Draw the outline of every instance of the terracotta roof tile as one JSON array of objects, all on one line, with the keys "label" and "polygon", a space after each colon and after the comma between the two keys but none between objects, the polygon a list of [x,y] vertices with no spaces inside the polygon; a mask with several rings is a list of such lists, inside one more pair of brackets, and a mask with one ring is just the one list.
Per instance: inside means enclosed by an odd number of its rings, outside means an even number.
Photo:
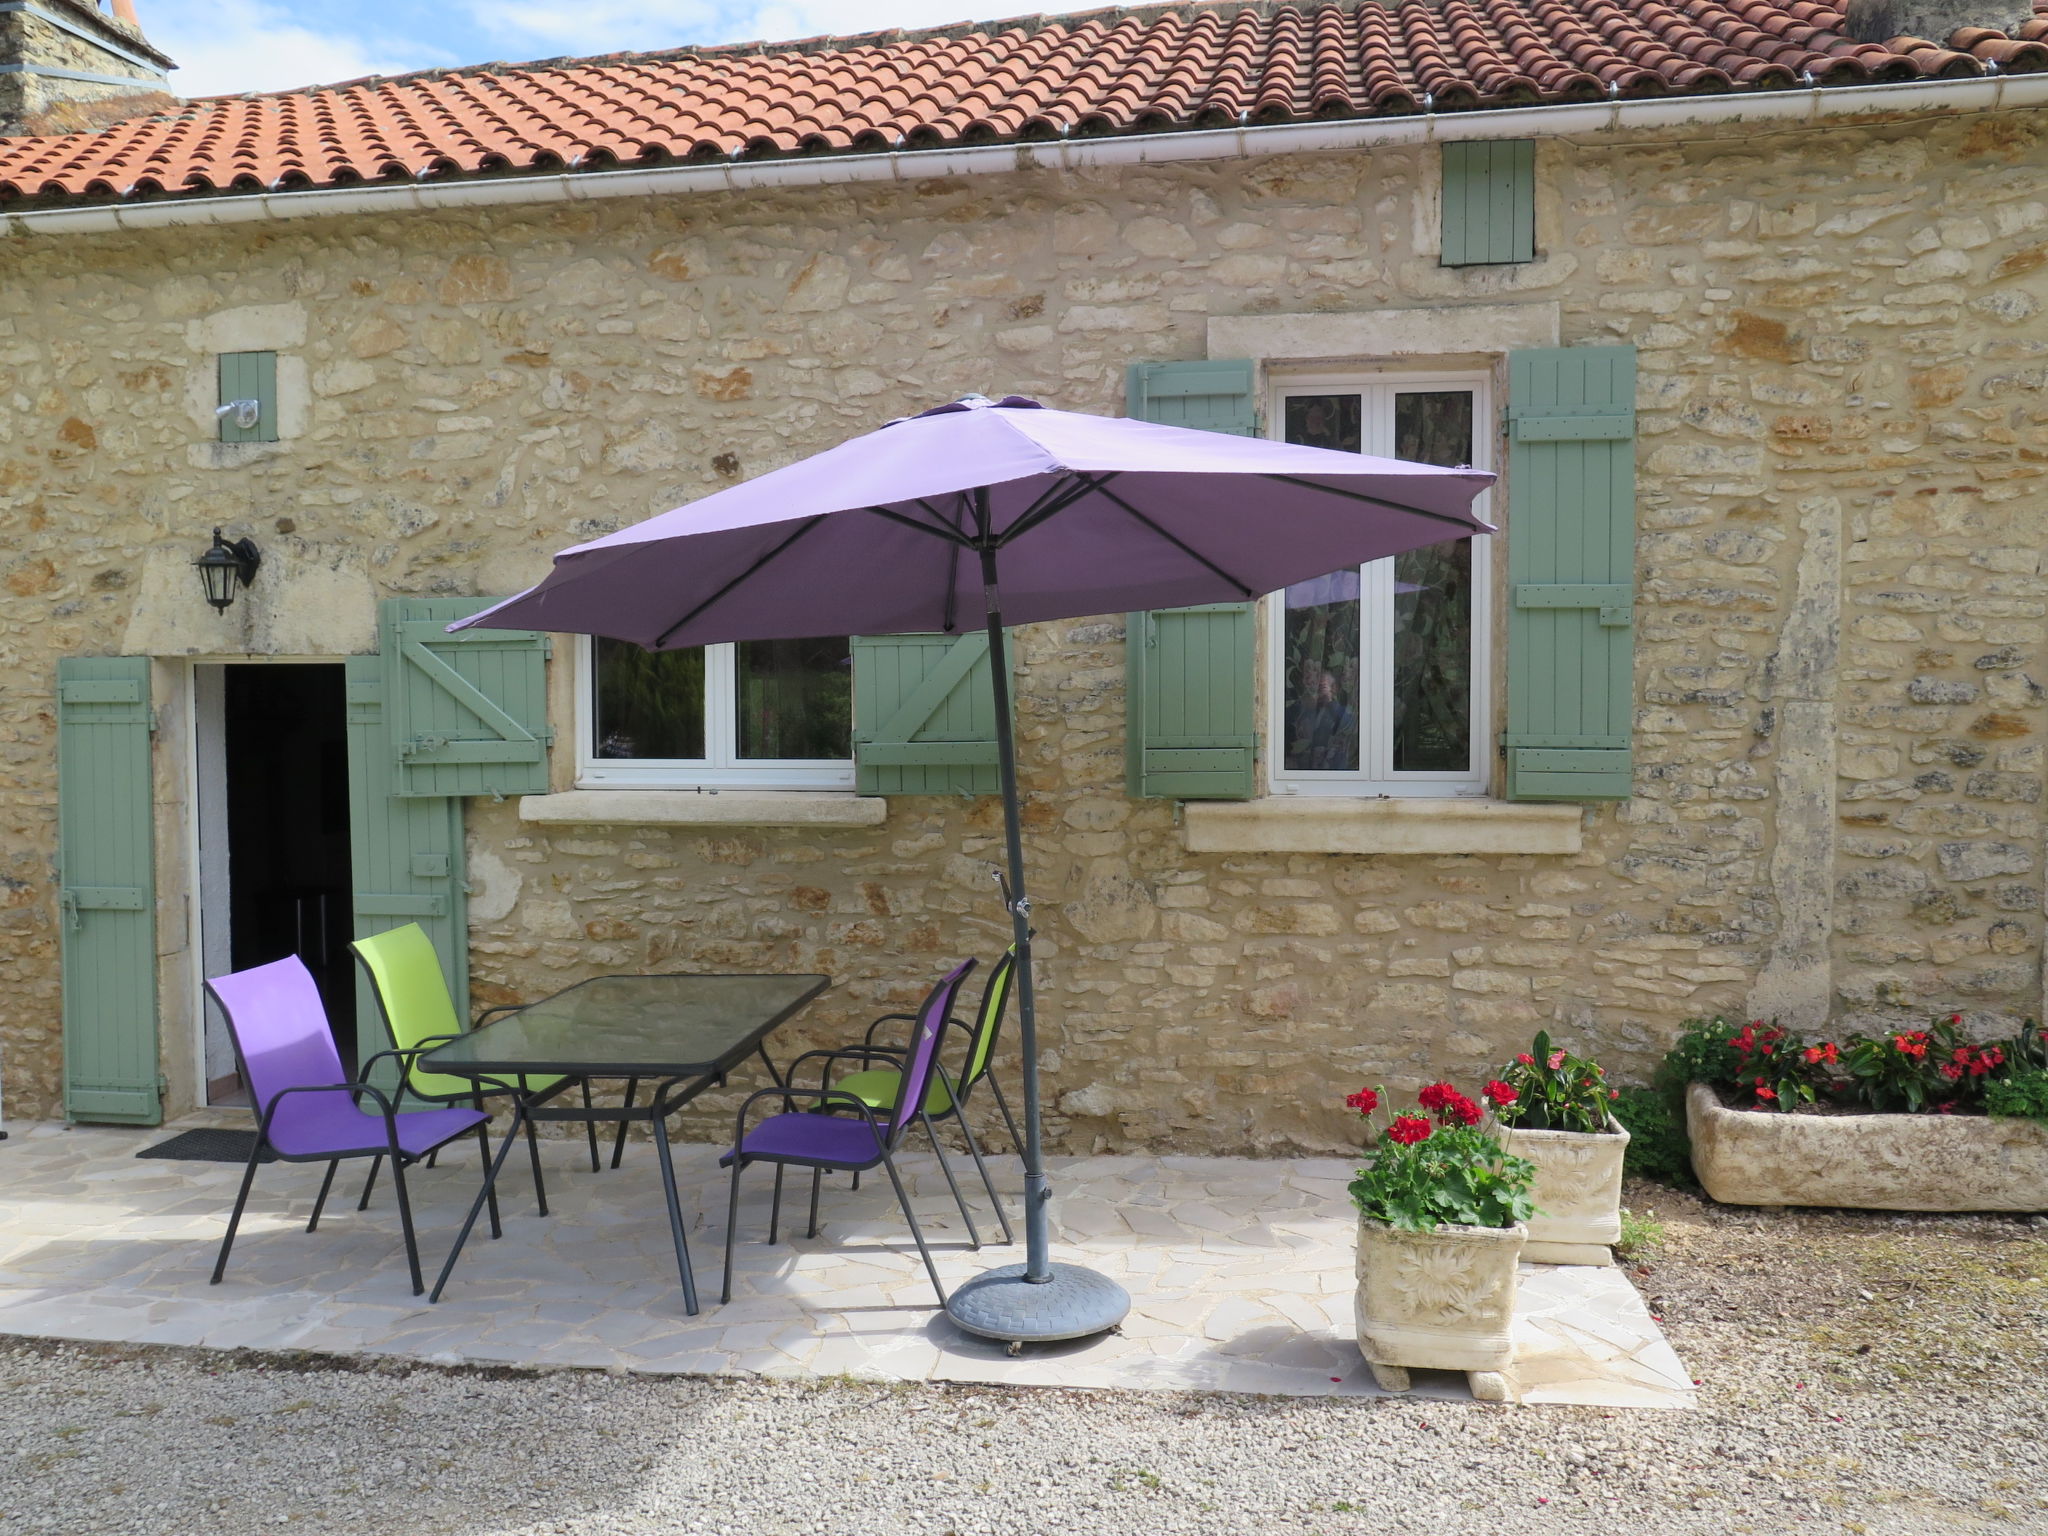
[{"label": "terracotta roof tile", "polygon": [[1835,86],[2048,69],[2048,0],[2012,34],[1967,27],[1944,39],[1851,40],[1839,4],[1824,0],[1579,0],[1197,0],[1197,4],[1110,9],[979,26],[440,71],[259,96],[208,98],[92,133],[0,140],[0,202],[280,189],[753,155],[850,152],[1208,126],[1708,92]]}]

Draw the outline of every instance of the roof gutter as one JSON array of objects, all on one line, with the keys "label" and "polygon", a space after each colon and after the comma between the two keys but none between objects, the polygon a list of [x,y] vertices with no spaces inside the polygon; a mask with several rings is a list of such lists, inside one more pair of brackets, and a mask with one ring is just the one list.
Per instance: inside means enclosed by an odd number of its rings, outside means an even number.
[{"label": "roof gutter", "polygon": [[166,198],[147,202],[0,212],[0,224],[10,236],[90,234],[347,215],[361,216],[809,186],[902,182],[990,174],[1242,159],[1483,139],[1658,133],[1735,124],[1790,129],[1874,116],[1974,113],[2048,105],[2048,72],[1941,81],[1420,114],[952,148],[705,163],[533,176],[374,184],[250,195]]}]

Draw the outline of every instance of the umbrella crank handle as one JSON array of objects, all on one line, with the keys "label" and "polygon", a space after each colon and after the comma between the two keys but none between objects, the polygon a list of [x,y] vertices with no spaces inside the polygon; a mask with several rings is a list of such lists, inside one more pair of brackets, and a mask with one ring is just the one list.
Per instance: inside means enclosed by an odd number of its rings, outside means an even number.
[{"label": "umbrella crank handle", "polygon": [[1035,929],[1028,927],[1032,906],[1031,898],[1027,896],[1020,898],[1013,897],[1006,873],[999,867],[992,867],[990,872],[999,886],[1005,910],[1022,915],[1026,920],[1027,936],[1035,936]]}]

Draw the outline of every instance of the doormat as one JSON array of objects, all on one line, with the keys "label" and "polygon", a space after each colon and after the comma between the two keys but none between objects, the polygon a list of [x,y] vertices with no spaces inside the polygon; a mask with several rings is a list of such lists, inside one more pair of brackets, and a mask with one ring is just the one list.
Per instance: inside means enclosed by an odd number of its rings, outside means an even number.
[{"label": "doormat", "polygon": [[[253,1130],[226,1128],[198,1128],[185,1131],[160,1144],[138,1151],[136,1157],[247,1164],[258,1134]],[[274,1152],[265,1147],[257,1161],[268,1163],[276,1160]]]}]

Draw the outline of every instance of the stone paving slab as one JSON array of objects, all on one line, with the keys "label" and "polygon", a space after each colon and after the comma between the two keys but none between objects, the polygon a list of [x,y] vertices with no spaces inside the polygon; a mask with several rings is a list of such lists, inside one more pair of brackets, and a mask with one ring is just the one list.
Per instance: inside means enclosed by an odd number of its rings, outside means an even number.
[{"label": "stone paving slab", "polygon": [[[28,1125],[0,1144],[0,1333],[110,1341],[400,1355],[423,1360],[695,1373],[857,1377],[1073,1387],[1378,1396],[1352,1335],[1353,1233],[1348,1164],[1331,1158],[1277,1161],[1174,1156],[1054,1159],[1056,1258],[1101,1269],[1131,1290],[1134,1310],[1119,1334],[1007,1356],[1002,1345],[962,1334],[939,1311],[885,1178],[827,1180],[819,1237],[803,1236],[809,1181],[790,1178],[777,1245],[766,1244],[773,1173],[749,1169],[743,1191],[733,1302],[717,1305],[728,1189],[709,1145],[674,1149],[703,1312],[685,1315],[651,1147],[636,1136],[619,1171],[590,1172],[580,1141],[543,1141],[552,1215],[538,1219],[522,1157],[509,1162],[501,1190],[506,1236],[493,1243],[480,1225],[439,1305],[411,1296],[388,1173],[367,1213],[353,1209],[366,1164],[345,1165],[318,1232],[302,1231],[323,1171],[318,1164],[261,1166],[223,1285],[207,1280],[242,1169],[234,1164],[137,1160],[133,1154],[178,1130]],[[1515,1329],[1525,1402],[1689,1408],[1692,1382],[1621,1271],[1524,1265]],[[948,1287],[1022,1254],[1004,1244],[970,1166],[955,1157],[985,1244],[977,1253],[930,1153],[902,1159],[913,1202]],[[475,1149],[464,1146],[409,1179],[429,1284],[477,1187]],[[1414,1392],[1439,1399],[1469,1397],[1462,1375],[1418,1372]],[[989,1160],[1016,1227],[1022,1172],[1013,1156]]]}]

